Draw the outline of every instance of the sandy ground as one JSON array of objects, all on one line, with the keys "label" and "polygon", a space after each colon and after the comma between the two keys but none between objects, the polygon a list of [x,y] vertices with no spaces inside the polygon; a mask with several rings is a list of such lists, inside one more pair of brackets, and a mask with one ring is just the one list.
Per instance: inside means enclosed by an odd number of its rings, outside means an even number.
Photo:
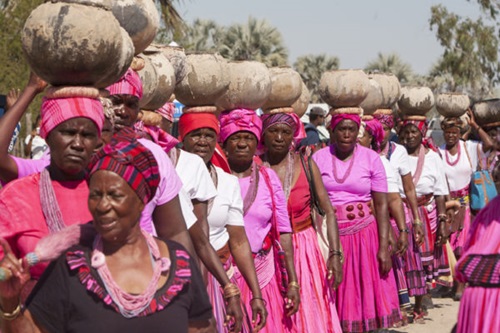
[{"label": "sandy ground", "polygon": [[459,302],[455,302],[450,298],[433,298],[434,308],[428,311],[428,316],[425,317],[425,324],[410,324],[407,326],[395,329],[388,330],[385,332],[398,333],[440,333],[450,333],[457,321]]}]

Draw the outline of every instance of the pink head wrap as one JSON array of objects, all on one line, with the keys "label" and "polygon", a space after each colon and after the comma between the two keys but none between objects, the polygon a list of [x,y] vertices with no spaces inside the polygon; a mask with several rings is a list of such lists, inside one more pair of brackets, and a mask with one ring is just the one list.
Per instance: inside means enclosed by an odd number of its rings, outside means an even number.
[{"label": "pink head wrap", "polygon": [[141,80],[138,74],[133,70],[129,68],[125,74],[117,82],[106,88],[110,93],[110,95],[133,95],[141,99],[143,95],[143,89]]},{"label": "pink head wrap", "polygon": [[224,143],[228,137],[237,132],[241,131],[245,131],[250,132],[255,135],[258,141],[260,140],[262,129],[262,122],[258,115],[257,115],[255,111],[246,109],[234,109],[236,110],[226,111],[222,112],[220,116],[220,142]]},{"label": "pink head wrap", "polygon": [[171,122],[173,122],[175,106],[174,107],[174,103],[167,102],[167,103],[160,108],[155,111],[161,115],[166,119]]},{"label": "pink head wrap", "polygon": [[390,128],[393,128],[395,124],[394,121],[394,116],[393,118],[392,114],[378,114],[376,113],[372,116],[376,119],[383,125],[385,125]]},{"label": "pink head wrap", "polygon": [[370,120],[365,121],[366,126],[365,129],[374,139],[375,141],[376,147],[375,147],[378,152],[380,151],[380,147],[383,140],[385,136],[385,133],[382,125],[380,121],[375,118]]},{"label": "pink head wrap", "polygon": [[341,113],[337,114],[332,114],[332,117],[330,126],[333,131],[337,125],[343,120],[350,120],[354,121],[357,125],[359,127],[361,123],[361,119],[359,115],[357,114],[346,114]]},{"label": "pink head wrap", "polygon": [[97,99],[82,97],[70,97],[68,98],[56,98],[52,99],[44,98],[41,107],[41,119],[40,136],[45,139],[52,130],[60,124],[70,119],[82,117],[92,120],[96,126],[100,136],[104,121],[104,114],[103,107],[100,101]]},{"label": "pink head wrap", "polygon": [[274,125],[279,124],[284,124],[290,127],[293,131],[293,137],[296,144],[301,140],[307,136],[305,132],[304,127],[298,116],[294,113],[277,113],[275,114],[265,114],[261,116],[263,126],[262,131],[263,133],[269,128]]}]

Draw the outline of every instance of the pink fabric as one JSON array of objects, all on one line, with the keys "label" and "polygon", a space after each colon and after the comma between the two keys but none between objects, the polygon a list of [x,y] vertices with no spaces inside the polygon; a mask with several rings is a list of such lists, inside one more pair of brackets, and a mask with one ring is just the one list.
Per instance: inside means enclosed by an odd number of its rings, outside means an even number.
[{"label": "pink fabric", "polygon": [[263,125],[262,133],[264,132],[270,127],[277,124],[284,124],[289,126],[294,132],[293,137],[295,144],[298,144],[301,140],[307,136],[305,131],[304,126],[300,120],[300,118],[294,113],[278,113],[276,114],[262,114],[261,118]]},{"label": "pink fabric", "polygon": [[462,255],[463,251],[463,247],[467,239],[468,234],[470,229],[471,221],[471,216],[470,207],[468,204],[465,208],[465,211],[463,225],[463,230],[453,233],[450,237],[450,244],[452,247],[456,257],[458,258]]},{"label": "pink fabric", "polygon": [[330,127],[333,131],[337,125],[343,120],[350,120],[354,121],[357,125],[359,127],[361,123],[361,119],[359,115],[353,114],[333,114],[331,120]]},{"label": "pink fabric", "polygon": [[310,205],[311,195],[309,186],[304,169],[301,167],[300,175],[295,184],[291,190],[288,200],[288,210],[292,225],[296,222],[304,221],[306,219],[310,217]]},{"label": "pink fabric", "polygon": [[78,97],[73,97],[69,98],[62,98],[50,99],[44,98],[41,107],[41,117],[40,136],[45,139],[52,130],[60,124],[69,119],[82,117],[92,120],[100,133],[102,129],[104,121],[104,113],[102,103],[97,99]]},{"label": "pink fabric", "polygon": [[260,118],[255,111],[246,109],[234,109],[236,110],[226,111],[222,112],[219,119],[220,121],[220,142],[224,143],[228,137],[237,132],[241,131],[245,131],[250,132],[256,136],[257,140],[259,140],[261,136],[262,128],[262,122]]},{"label": "pink fabric", "polygon": [[374,138],[376,144],[377,152],[380,152],[380,147],[383,140],[384,140],[385,134],[382,124],[375,118],[370,120],[365,121],[366,127],[366,129],[370,135]]},{"label": "pink fabric", "polygon": [[50,155],[45,156],[37,160],[20,158],[15,156],[9,156],[14,160],[17,166],[18,172],[18,178],[22,178],[26,176],[41,172],[42,170],[50,164]]},{"label": "pink fabric", "polygon": [[173,122],[174,118],[174,115],[175,107],[174,103],[168,102],[165,105],[154,111],[161,115],[166,119],[171,122]]},{"label": "pink fabric", "polygon": [[109,91],[110,95],[132,95],[137,97],[141,99],[143,95],[143,89],[141,80],[138,74],[133,70],[129,68],[125,74],[118,81],[112,85],[106,88]]},{"label": "pink fabric", "polygon": [[[326,147],[316,152],[312,157],[316,163],[321,173],[324,184],[329,196],[332,205],[341,205],[353,202],[367,202],[371,200],[371,191],[387,193],[387,180],[385,170],[378,154],[370,149],[363,147],[358,144],[355,149],[355,161],[349,176],[342,184],[337,183],[333,176],[331,147]],[[337,177],[343,177],[349,165],[350,160],[344,161],[336,160]]]},{"label": "pink fabric", "polygon": [[385,125],[390,128],[393,128],[395,124],[394,123],[394,118],[391,113],[390,115],[384,114],[378,114],[376,113],[372,116],[376,119],[383,125]]},{"label": "pink fabric", "polygon": [[[264,239],[270,231],[271,227],[272,207],[271,196],[263,176],[259,175],[258,191],[254,202],[244,218],[245,230],[253,253],[257,253],[261,250]],[[278,228],[279,232],[283,233],[292,231],[290,224],[283,190],[279,178],[272,169],[268,168],[267,171],[271,181],[274,190],[276,209],[275,213],[277,217]],[[243,178],[239,178],[239,182],[242,196],[244,198],[249,187],[251,176]]]},{"label": "pink fabric", "polygon": [[167,153],[180,142],[174,137],[160,128],[156,126],[145,125],[140,121],[135,123],[135,128],[139,135],[141,135],[141,132],[150,136],[152,141],[158,145],[163,148],[163,150]]},{"label": "pink fabric", "polygon": [[[45,219],[42,212],[39,193],[40,174],[38,173],[11,182],[4,188],[0,192],[0,237],[6,239],[17,257],[22,257],[33,250],[40,239],[49,233]],[[88,210],[87,201],[89,192],[86,181],[79,181],[63,182],[51,181],[62,215],[65,225],[88,223],[93,218]],[[48,264],[37,264],[30,269],[33,278],[38,279]]]}]

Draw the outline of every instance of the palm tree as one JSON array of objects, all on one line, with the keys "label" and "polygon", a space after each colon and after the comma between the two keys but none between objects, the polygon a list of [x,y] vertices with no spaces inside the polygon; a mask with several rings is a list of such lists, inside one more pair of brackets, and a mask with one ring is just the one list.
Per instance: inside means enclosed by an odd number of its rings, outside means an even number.
[{"label": "palm tree", "polygon": [[185,35],[177,41],[188,51],[203,52],[217,52],[220,47],[222,38],[224,34],[224,30],[222,27],[218,26],[216,22],[212,20],[208,20],[196,19],[193,24],[187,27]]},{"label": "palm tree", "polygon": [[402,61],[399,55],[395,53],[385,54],[379,53],[376,59],[368,63],[369,64],[365,67],[365,71],[376,71],[384,73],[392,73],[398,78],[401,83],[407,83],[411,81],[413,74],[413,72],[410,65]]},{"label": "palm tree", "polygon": [[311,101],[314,103],[320,102],[320,98],[317,90],[321,76],[325,72],[329,70],[339,69],[339,58],[332,56],[328,56],[325,54],[320,55],[309,55],[298,57],[293,66],[296,71],[301,75],[302,79],[309,90],[311,94]]}]

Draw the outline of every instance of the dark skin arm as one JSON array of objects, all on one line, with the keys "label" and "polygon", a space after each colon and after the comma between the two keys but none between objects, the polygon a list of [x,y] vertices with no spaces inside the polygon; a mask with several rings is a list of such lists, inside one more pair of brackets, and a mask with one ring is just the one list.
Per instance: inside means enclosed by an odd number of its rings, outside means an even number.
[{"label": "dark skin arm", "polygon": [[[408,202],[411,210],[414,221],[421,219],[418,213],[418,206],[416,192],[411,173],[409,173],[401,177],[402,178],[403,188]],[[414,238],[417,245],[421,245],[424,239],[423,238],[424,234],[422,225],[414,224],[413,227]]]},{"label": "dark skin arm", "polygon": [[[329,249],[336,251],[340,251],[341,247],[336,216],[321,177],[321,174],[315,162],[311,160],[312,171],[313,179],[318,197],[319,203],[326,215],[327,234],[327,238],[329,245]],[[340,256],[330,254],[326,263],[328,271],[333,271],[333,275],[327,274],[327,277],[331,283],[331,287],[335,289],[339,286],[343,279],[343,269]]]},{"label": "dark skin arm", "polygon": [[[282,246],[285,253],[285,261],[288,278],[289,282],[298,282],[297,278],[294,263],[293,247],[292,242],[292,237],[291,233],[280,233],[280,242]],[[286,304],[286,315],[291,316],[297,312],[299,308],[300,302],[300,298],[299,289],[294,287],[289,287],[287,293],[285,300]]]},{"label": "dark skin arm", "polygon": [[[262,298],[262,295],[256,273],[253,259],[251,253],[251,249],[245,231],[244,227],[227,225],[226,228],[229,234],[229,244],[230,250],[236,265],[247,283],[252,292],[253,297]],[[268,313],[262,299],[256,299],[250,302],[252,309],[252,321],[254,329],[254,333],[260,331],[265,325]]]},{"label": "dark skin arm", "polygon": [[[446,244],[447,239],[448,235],[447,230],[447,226],[446,221],[442,222],[440,222],[438,217],[438,223],[436,239],[436,244],[438,245],[442,245]],[[435,196],[435,197],[437,212],[438,215],[444,214],[447,215],[445,201],[446,203],[446,196],[438,195]]]},{"label": "dark skin arm", "polygon": [[390,270],[392,266],[392,262],[390,257],[388,248],[389,230],[390,226],[388,213],[387,198],[387,194],[382,192],[371,192],[372,196],[375,212],[378,229],[379,244],[379,248],[377,256],[379,263],[379,267],[381,275],[386,275]]},{"label": "dark skin arm", "polygon": [[494,147],[494,143],[490,136],[475,122],[475,118],[473,113],[469,109],[468,113],[470,118],[469,125],[470,123],[471,128],[475,130],[479,136],[482,143],[482,148],[483,152],[487,152],[493,148]]},{"label": "dark skin arm", "polygon": [[[400,193],[388,193],[388,202],[389,208],[391,215],[395,220],[399,230],[403,230],[407,229],[405,218],[405,215],[403,207],[403,203],[399,194]],[[396,245],[395,254],[399,256],[403,255],[406,251],[408,247],[408,233],[400,231],[398,239]],[[390,230],[389,232],[394,231]]]}]

